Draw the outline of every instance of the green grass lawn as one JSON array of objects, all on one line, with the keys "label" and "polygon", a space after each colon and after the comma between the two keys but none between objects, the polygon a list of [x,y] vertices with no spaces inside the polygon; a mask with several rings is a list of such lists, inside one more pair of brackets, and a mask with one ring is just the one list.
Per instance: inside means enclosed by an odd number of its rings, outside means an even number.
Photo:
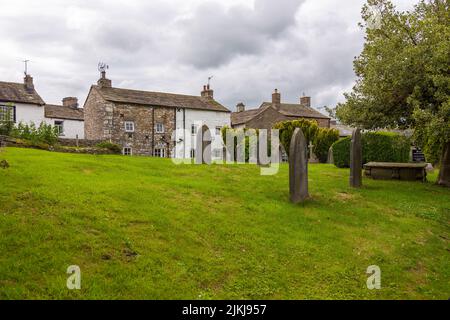
[{"label": "green grass lawn", "polygon": [[[35,150],[7,148],[0,155],[0,159],[7,159],[11,167],[0,172],[0,299],[73,299],[133,299],[356,299],[448,299],[450,295],[450,190],[428,183],[364,180],[364,187],[359,190],[348,188],[349,170],[327,165],[309,165],[309,186],[312,199],[301,205],[293,205],[288,202],[288,167],[284,164],[276,176],[261,176],[256,165],[175,165],[168,159],[114,156],[100,156],[54,153]],[[67,290],[66,285],[68,265],[78,265],[81,269],[81,290]],[[381,290],[368,290],[366,268],[377,264],[381,269]],[[430,181],[436,180],[436,173],[428,177]]]}]

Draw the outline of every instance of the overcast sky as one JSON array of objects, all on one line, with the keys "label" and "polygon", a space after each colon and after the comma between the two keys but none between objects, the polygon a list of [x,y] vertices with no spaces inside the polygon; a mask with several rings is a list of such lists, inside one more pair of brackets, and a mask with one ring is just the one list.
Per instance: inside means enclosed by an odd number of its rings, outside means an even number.
[{"label": "overcast sky", "polygon": [[[198,95],[210,75],[216,100],[233,110],[238,102],[244,102],[248,108],[258,107],[262,101],[270,101],[273,88],[278,88],[284,102],[297,102],[303,92],[311,96],[313,107],[334,106],[343,99],[342,93],[351,89],[355,80],[352,68],[352,60],[362,49],[364,33],[357,25],[364,0],[169,0],[138,1],[58,0],[21,1],[0,0],[0,81],[22,82],[24,68],[22,60],[30,59],[28,71],[34,78],[36,88],[46,103],[59,103],[64,96],[77,96],[83,103],[90,86],[100,77],[96,67],[100,60],[109,64],[108,76],[116,87]],[[394,0],[399,9],[409,9],[417,1],[411,0]]]}]

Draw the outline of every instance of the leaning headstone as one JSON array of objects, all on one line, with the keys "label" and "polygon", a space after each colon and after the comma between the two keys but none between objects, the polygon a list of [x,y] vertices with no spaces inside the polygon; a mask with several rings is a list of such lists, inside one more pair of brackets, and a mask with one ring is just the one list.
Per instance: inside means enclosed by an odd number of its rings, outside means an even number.
[{"label": "leaning headstone", "polygon": [[205,125],[203,125],[200,130],[198,130],[196,138],[196,144],[195,163],[198,164],[211,164],[211,142],[212,140],[209,128]]},{"label": "leaning headstone", "polygon": [[360,129],[357,129],[353,132],[352,137],[350,151],[350,186],[356,188],[360,188],[362,185],[362,165],[363,167],[362,158],[362,150],[361,133]]},{"label": "leaning headstone", "polygon": [[299,203],[305,200],[309,197],[308,190],[308,169],[307,146],[307,142],[301,129],[296,128],[290,142],[289,163],[289,172],[290,194],[290,201],[293,203]]},{"label": "leaning headstone", "polygon": [[334,164],[334,162],[333,149],[331,145],[328,151],[327,159],[327,163],[329,164]]}]

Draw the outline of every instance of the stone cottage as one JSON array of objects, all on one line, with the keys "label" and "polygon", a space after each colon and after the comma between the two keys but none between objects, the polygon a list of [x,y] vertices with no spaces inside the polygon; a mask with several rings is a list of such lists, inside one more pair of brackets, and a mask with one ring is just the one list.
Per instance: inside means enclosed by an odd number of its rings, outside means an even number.
[{"label": "stone cottage", "polygon": [[91,86],[88,96],[84,105],[85,115],[85,138],[89,140],[105,140],[119,144],[123,149],[123,155],[143,155],[160,157],[193,158],[195,154],[193,143],[198,129],[205,123],[208,127],[214,139],[212,145],[213,155],[221,149],[220,129],[224,126],[230,126],[230,111],[213,99],[213,91],[209,86],[204,86],[200,96],[196,96],[177,94],[126,89],[113,87],[111,80],[106,78],[106,72],[102,71],[101,76],[96,85]]},{"label": "stone cottage", "polygon": [[255,109],[245,110],[245,106],[243,103],[239,103],[236,107],[237,110],[231,114],[231,123],[233,128],[271,129],[277,122],[300,119],[301,118],[317,121],[320,127],[330,128],[330,118],[322,114],[311,107],[311,98],[305,96],[301,97],[299,103],[281,103],[281,95],[276,88],[270,102],[263,102],[259,108]]}]

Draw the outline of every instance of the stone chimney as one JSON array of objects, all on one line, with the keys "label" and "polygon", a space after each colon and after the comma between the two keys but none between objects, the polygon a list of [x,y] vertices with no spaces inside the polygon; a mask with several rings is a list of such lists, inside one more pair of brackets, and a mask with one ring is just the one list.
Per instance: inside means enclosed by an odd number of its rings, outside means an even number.
[{"label": "stone chimney", "polygon": [[272,95],[272,106],[278,109],[280,108],[281,100],[281,94],[277,91],[279,90],[275,89],[273,94]]},{"label": "stone chimney", "polygon": [[24,84],[26,91],[30,93],[34,92],[33,76],[32,78],[30,75],[26,74],[24,78]]},{"label": "stone chimney", "polygon": [[201,92],[201,96],[204,97],[213,99],[213,95],[214,91],[211,89],[210,88],[209,84],[203,87],[203,91]]},{"label": "stone chimney", "polygon": [[78,108],[78,99],[75,97],[66,97],[62,99],[62,102],[64,107],[68,107],[76,109]]},{"label": "stone chimney", "polygon": [[302,96],[300,99],[300,104],[306,107],[311,107],[311,97],[307,96]]},{"label": "stone chimney", "polygon": [[237,104],[236,107],[236,112],[241,112],[245,111],[245,107],[244,103],[241,102]]},{"label": "stone chimney", "polygon": [[106,78],[106,72],[104,71],[101,72],[101,77],[97,82],[98,86],[106,88],[111,88],[112,86],[112,82],[111,80]]}]

